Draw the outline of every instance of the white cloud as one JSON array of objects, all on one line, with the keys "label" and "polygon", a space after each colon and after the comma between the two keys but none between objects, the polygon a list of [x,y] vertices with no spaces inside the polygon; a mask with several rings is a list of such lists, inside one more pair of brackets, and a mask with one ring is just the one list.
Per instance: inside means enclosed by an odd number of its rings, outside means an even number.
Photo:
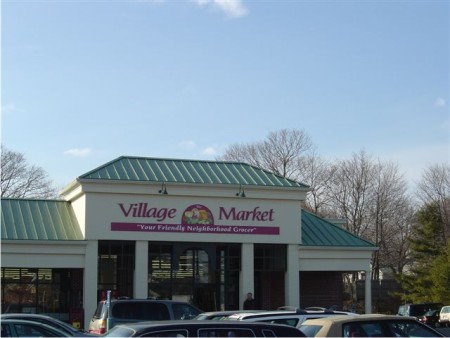
[{"label": "white cloud", "polygon": [[2,116],[16,112],[23,112],[22,110],[18,109],[14,103],[6,103],[6,104],[1,106],[1,114]]},{"label": "white cloud", "polygon": [[182,148],[187,150],[191,150],[195,149],[196,145],[195,141],[191,140],[185,140],[178,143],[178,146]]},{"label": "white cloud", "polygon": [[444,98],[440,97],[435,100],[434,105],[436,107],[444,107],[446,104],[446,100]]},{"label": "white cloud", "polygon": [[209,147],[205,148],[202,152],[202,155],[211,156],[216,155],[217,153],[216,149],[213,147]]},{"label": "white cloud", "polygon": [[77,157],[85,157],[89,156],[92,152],[93,151],[89,148],[74,148],[72,149],[71,149],[64,151],[64,154],[67,155]]},{"label": "white cloud", "polygon": [[248,10],[244,6],[241,0],[190,0],[193,2],[202,7],[209,5],[215,8],[217,8],[223,12],[228,16],[233,18],[237,18],[242,17],[248,14]]}]

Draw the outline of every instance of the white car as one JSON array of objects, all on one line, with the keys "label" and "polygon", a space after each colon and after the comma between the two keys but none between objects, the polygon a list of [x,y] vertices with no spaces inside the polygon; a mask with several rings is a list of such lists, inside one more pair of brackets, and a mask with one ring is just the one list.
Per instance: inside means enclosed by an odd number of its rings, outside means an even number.
[{"label": "white car", "polygon": [[320,318],[338,315],[342,315],[357,316],[357,314],[349,312],[340,311],[324,310],[308,310],[299,309],[292,311],[286,310],[270,311],[264,312],[259,312],[237,313],[224,319],[227,320],[250,321],[257,322],[263,322],[288,325],[296,327],[306,320],[311,319]]},{"label": "white car", "polygon": [[450,325],[450,306],[443,306],[440,311],[439,316],[439,323],[440,325],[449,327]]}]

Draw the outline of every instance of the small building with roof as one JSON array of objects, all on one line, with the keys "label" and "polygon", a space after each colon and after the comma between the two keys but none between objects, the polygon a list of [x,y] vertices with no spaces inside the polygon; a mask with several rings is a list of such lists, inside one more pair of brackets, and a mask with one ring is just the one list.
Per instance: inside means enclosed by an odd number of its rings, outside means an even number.
[{"label": "small building with roof", "polygon": [[[300,203],[306,199],[308,186],[245,163],[122,156],[78,177],[61,192],[62,200],[6,199],[1,200],[2,312],[26,312],[45,313],[86,328],[99,300],[105,299],[108,290],[116,297],[174,299],[190,302],[205,311],[241,309],[247,292],[252,292],[259,309],[274,309],[281,306],[305,307],[342,305],[342,272],[364,272],[369,277],[371,257],[377,246],[346,231],[339,226],[302,209]],[[365,313],[371,313],[371,278],[365,280]]]}]

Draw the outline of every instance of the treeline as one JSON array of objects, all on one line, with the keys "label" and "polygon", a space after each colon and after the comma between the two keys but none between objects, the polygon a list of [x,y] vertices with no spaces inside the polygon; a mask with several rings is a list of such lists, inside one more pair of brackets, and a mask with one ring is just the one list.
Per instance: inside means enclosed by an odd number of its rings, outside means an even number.
[{"label": "treeline", "polygon": [[253,143],[231,145],[218,160],[246,162],[288,178],[310,185],[310,191],[303,207],[324,218],[339,218],[345,220],[345,228],[350,232],[374,243],[379,249],[372,257],[372,279],[377,280],[383,276],[397,279],[407,292],[401,295],[404,301],[435,301],[450,304],[450,221],[450,165],[446,163],[437,163],[426,168],[412,196],[408,184],[396,163],[377,159],[363,150],[353,154],[347,159],[326,160],[318,155],[311,139],[305,131],[284,129],[279,131],[269,133],[265,140]]}]

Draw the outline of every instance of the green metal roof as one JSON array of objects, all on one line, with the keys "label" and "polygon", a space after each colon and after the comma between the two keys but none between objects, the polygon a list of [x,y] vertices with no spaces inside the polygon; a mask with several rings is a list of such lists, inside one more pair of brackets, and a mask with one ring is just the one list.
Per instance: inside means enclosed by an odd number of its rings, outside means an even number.
[{"label": "green metal roof", "polygon": [[57,240],[61,241],[68,240],[84,240],[83,236],[76,218],[70,204],[66,201],[54,200],[9,199],[1,199],[1,236],[2,240]]},{"label": "green metal roof", "polygon": [[318,246],[341,247],[376,247],[374,244],[361,238],[330,222],[302,209],[302,246]]},{"label": "green metal roof", "polygon": [[305,184],[276,175],[273,173],[250,165],[245,163],[233,162],[169,159],[134,157],[122,156],[95,169],[78,177],[82,179],[117,180],[126,181],[172,182],[177,183],[212,184],[234,184],[264,186],[287,187],[294,187],[309,188]]}]

